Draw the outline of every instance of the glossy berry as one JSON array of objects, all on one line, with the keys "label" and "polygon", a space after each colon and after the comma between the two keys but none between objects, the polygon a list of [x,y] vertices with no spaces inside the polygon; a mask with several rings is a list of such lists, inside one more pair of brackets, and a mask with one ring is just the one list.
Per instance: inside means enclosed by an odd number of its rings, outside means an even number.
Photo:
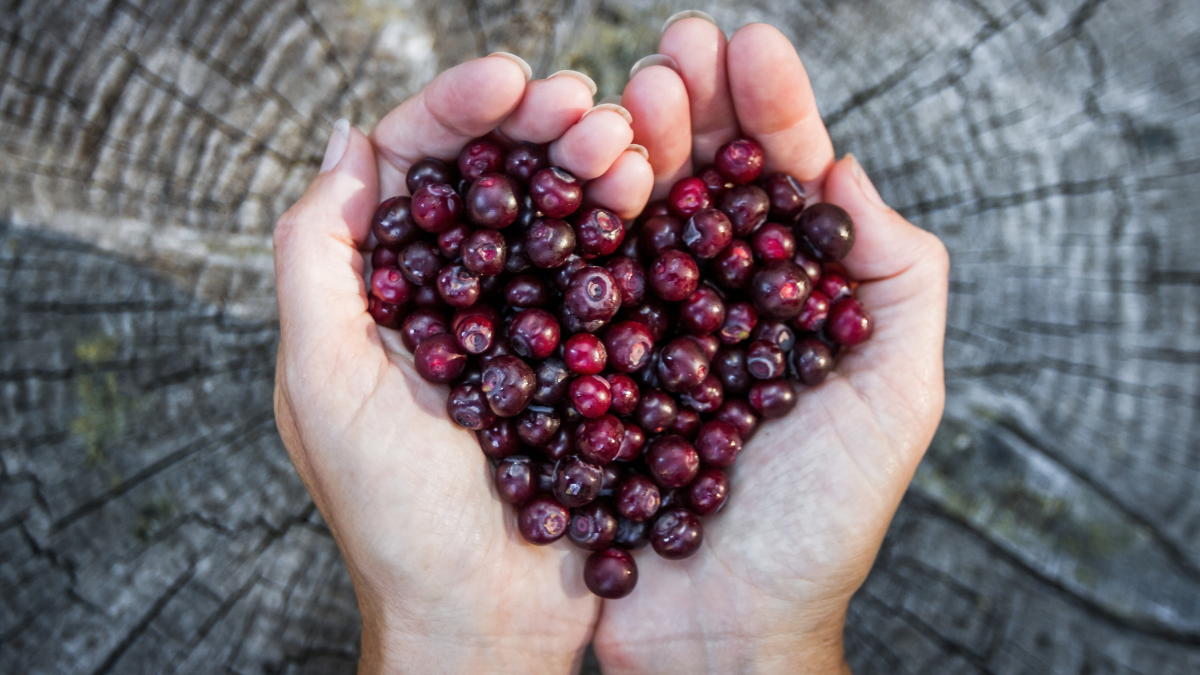
[{"label": "glossy berry", "polygon": [[652,434],[662,433],[673,424],[678,414],[678,408],[676,402],[669,394],[657,389],[643,391],[634,415],[634,420],[639,427]]},{"label": "glossy berry", "polygon": [[401,305],[393,304],[384,302],[372,294],[368,299],[368,312],[377,325],[388,328],[395,328],[401,317],[403,310]]},{"label": "glossy berry", "polygon": [[486,174],[500,173],[504,171],[506,153],[500,144],[490,139],[484,138],[477,138],[468,143],[461,151],[457,159],[458,170],[464,180],[470,184]]},{"label": "glossy berry", "polygon": [[463,243],[473,230],[467,226],[460,223],[437,235],[437,253],[441,255],[444,259],[455,260],[460,256]]},{"label": "glossy berry", "polygon": [[791,323],[798,330],[809,332],[818,332],[824,327],[830,310],[830,304],[827,297],[818,290],[813,290],[810,294],[801,313],[794,318]]},{"label": "glossy berry", "polygon": [[692,409],[688,408],[681,408],[674,422],[668,430],[668,433],[681,437],[690,442],[694,440],[701,424],[699,413]]},{"label": "glossy berry", "polygon": [[533,176],[529,188],[529,195],[535,207],[547,217],[559,219],[568,217],[576,211],[582,202],[583,193],[582,184],[575,176],[558,167],[544,168]]},{"label": "glossy berry", "polygon": [[505,303],[513,307],[523,308],[542,307],[548,302],[548,289],[546,283],[539,277],[528,274],[521,274],[510,279],[506,285],[504,291]]},{"label": "glossy berry", "polygon": [[752,248],[748,243],[740,239],[736,239],[715,257],[709,267],[709,273],[717,284],[724,288],[732,290],[740,289],[749,285],[757,269]]},{"label": "glossy berry", "polygon": [[694,411],[701,414],[709,414],[715,412],[724,402],[724,392],[723,385],[719,378],[713,374],[709,374],[701,383],[680,395],[680,403]]},{"label": "glossy berry", "polygon": [[717,335],[722,344],[729,345],[736,344],[748,338],[758,323],[758,313],[750,303],[740,302],[729,305],[726,309],[724,321]]},{"label": "glossy berry", "polygon": [[713,417],[717,420],[727,422],[733,425],[736,429],[743,442],[748,441],[753,435],[757,429],[758,423],[758,417],[749,403],[742,399],[728,399]]},{"label": "glossy berry", "polygon": [[540,363],[536,370],[536,384],[533,399],[535,403],[546,406],[555,405],[565,397],[567,393],[571,376],[569,371],[561,360],[553,358],[549,358]]},{"label": "glossy berry", "polygon": [[662,488],[676,488],[689,484],[695,477],[699,469],[700,459],[694,447],[680,435],[668,434],[655,439],[650,445],[646,453],[646,466],[650,475]]},{"label": "glossy berry", "polygon": [[636,383],[629,376],[619,373],[610,373],[604,377],[609,382],[611,397],[610,411],[618,415],[629,415],[633,413],[640,398],[640,392]]},{"label": "glossy berry", "polygon": [[686,337],[680,337],[663,347],[657,367],[657,372],[663,388],[675,392],[685,391],[698,385],[708,374],[710,361],[696,342]]},{"label": "glossy berry", "polygon": [[434,234],[444,232],[459,222],[463,212],[463,202],[458,193],[449,185],[433,183],[422,187],[413,195],[410,210],[413,218],[421,229]]},{"label": "glossy berry", "polygon": [[526,235],[525,242],[525,254],[534,266],[547,269],[559,267],[566,263],[575,248],[576,240],[574,230],[564,221],[552,218],[543,218],[534,221]]},{"label": "glossy berry", "polygon": [[583,576],[586,587],[594,594],[604,599],[618,599],[629,595],[636,586],[638,578],[637,567],[633,557],[623,548],[611,547],[591,554],[585,563]]},{"label": "glossy berry", "polygon": [[549,496],[540,495],[532,498],[521,507],[518,516],[518,529],[526,540],[536,545],[546,545],[554,542],[566,534],[570,517],[568,509]]},{"label": "glossy berry", "polygon": [[752,240],[752,245],[759,260],[766,264],[793,259],[795,252],[795,239],[790,229],[776,223],[766,223],[754,232]]},{"label": "glossy berry", "polygon": [[446,265],[438,274],[436,281],[438,292],[442,299],[449,305],[453,307],[468,307],[474,304],[480,296],[481,288],[479,275],[460,265]]},{"label": "glossy berry", "polygon": [[793,385],[788,379],[780,378],[771,380],[761,380],[754,383],[751,388],[747,398],[754,411],[763,418],[772,419],[784,416],[796,405],[796,393]]},{"label": "glossy berry", "polygon": [[721,327],[725,320],[726,311],[725,306],[720,296],[711,286],[701,286],[684,301],[679,310],[680,322],[684,330],[695,335],[706,335],[714,332]]},{"label": "glossy berry", "polygon": [[642,451],[645,445],[646,439],[645,434],[640,427],[630,422],[624,422],[625,433],[622,444],[615,461],[628,462],[634,461],[641,457]]},{"label": "glossy berry", "polygon": [[521,455],[515,455],[506,458],[500,462],[496,470],[495,483],[498,494],[503,501],[519,506],[535,496],[537,492],[537,468],[534,462],[528,457]]},{"label": "glossy berry", "polygon": [[805,273],[791,261],[782,261],[771,265],[756,273],[751,283],[750,292],[755,306],[761,315],[771,318],[783,320],[790,319],[800,313],[811,289],[811,285]]},{"label": "glossy berry", "polygon": [[484,276],[494,276],[504,271],[506,258],[506,244],[504,236],[492,230],[485,230],[481,229],[474,232],[462,242],[461,252],[463,265],[472,271]]},{"label": "glossy berry", "polygon": [[775,379],[784,375],[786,368],[785,354],[776,343],[765,340],[757,340],[750,343],[746,350],[746,367],[751,376],[760,380]]},{"label": "glossy berry", "polygon": [[620,245],[625,235],[624,225],[619,217],[613,212],[599,208],[587,208],[578,214],[575,221],[575,230],[578,242],[578,253],[585,259],[611,255]]},{"label": "glossy berry", "polygon": [[442,268],[444,263],[436,247],[426,241],[415,241],[405,247],[400,253],[398,260],[398,266],[408,280],[414,284],[422,286],[434,283],[439,272]]},{"label": "glossy berry", "polygon": [[774,173],[762,179],[762,186],[769,196],[771,216],[786,222],[793,222],[803,209],[805,204],[805,192],[801,184],[796,179],[789,175],[781,173]]},{"label": "glossy berry", "polygon": [[437,334],[425,338],[417,347],[414,353],[414,364],[419,374],[428,381],[438,384],[446,384],[458,378],[466,368],[467,355],[458,345],[450,334]]},{"label": "glossy berry", "polygon": [[558,414],[551,407],[530,405],[516,417],[516,430],[519,438],[528,445],[539,448],[544,447],[553,439],[560,429],[562,421]]},{"label": "glossy berry", "polygon": [[674,250],[667,250],[655,260],[649,269],[648,278],[652,289],[658,297],[668,301],[679,301],[686,298],[697,289],[699,282],[699,270],[695,261],[689,254]]},{"label": "glossy berry", "polygon": [[645,270],[637,260],[629,257],[615,257],[608,262],[605,267],[613,277],[621,295],[621,307],[633,307],[638,305],[643,301],[645,292],[646,282]]},{"label": "glossy berry", "polygon": [[536,380],[532,369],[518,356],[500,356],[491,360],[484,369],[482,375],[482,388],[494,413],[500,417],[512,417],[520,413],[530,401],[535,387]]},{"label": "glossy berry", "polygon": [[607,363],[607,354],[604,343],[597,336],[587,333],[581,333],[570,336],[564,344],[563,359],[570,371],[583,375],[593,375],[603,371]]},{"label": "glossy berry", "polygon": [[712,198],[703,182],[697,177],[686,177],[675,183],[670,190],[667,200],[668,207],[673,215],[682,220],[688,219],[695,213],[703,209],[712,207]]},{"label": "glossy berry", "polygon": [[749,183],[757,179],[761,174],[765,159],[764,151],[761,145],[750,139],[743,138],[732,141],[719,148],[714,159],[714,166],[729,181],[739,185]]},{"label": "glossy berry", "polygon": [[712,333],[707,335],[690,335],[686,336],[697,344],[701,349],[710,362],[715,357],[721,346],[720,340]]},{"label": "glossy berry", "polygon": [[576,545],[586,550],[597,551],[608,547],[615,537],[617,528],[617,520],[616,515],[611,507],[602,501],[593,501],[588,504],[577,508],[573,511],[568,530],[568,538]]},{"label": "glossy berry", "polygon": [[660,513],[651,527],[650,542],[653,548],[661,557],[672,560],[687,558],[698,550],[703,540],[703,528],[698,517],[685,508],[673,508]]},{"label": "glossy berry", "polygon": [[401,338],[407,348],[411,351],[415,351],[418,345],[426,338],[432,335],[449,333],[449,326],[442,313],[427,309],[418,309],[406,316],[401,326]]},{"label": "glossy berry", "polygon": [[688,219],[683,229],[682,238],[689,251],[698,258],[705,259],[713,258],[725,248],[733,239],[733,227],[728,217],[723,213],[716,209],[709,208],[698,211]]},{"label": "glossy berry", "polygon": [[723,349],[718,352],[717,356],[711,363],[712,372],[720,381],[724,391],[730,394],[741,394],[748,391],[754,380],[749,371],[745,351],[740,348],[733,347]]},{"label": "glossy berry", "polygon": [[424,158],[411,165],[406,173],[406,185],[410,194],[414,194],[423,186],[434,183],[443,184],[452,184],[455,178],[453,171],[444,161],[434,158]]},{"label": "glossy berry", "polygon": [[626,550],[637,550],[649,543],[651,521],[631,521],[619,516],[617,530],[614,540],[615,545]]},{"label": "glossy berry", "polygon": [[373,271],[371,278],[371,294],[386,303],[398,305],[402,305],[409,300],[411,293],[411,287],[409,282],[397,268],[381,268]]},{"label": "glossy berry", "polygon": [[874,326],[872,317],[855,298],[847,298],[837,302],[830,310],[826,328],[829,335],[840,344],[844,346],[853,346],[866,340],[872,334]]},{"label": "glossy berry", "polygon": [[615,496],[617,512],[624,518],[634,521],[643,521],[652,517],[658,510],[661,504],[661,493],[657,484],[651,478],[641,475],[632,475],[624,480],[619,486]]},{"label": "glossy berry", "polygon": [[654,259],[669,250],[682,250],[684,246],[682,237],[683,225],[679,219],[668,215],[661,215],[647,219],[638,232],[638,244],[641,255],[646,259]]},{"label": "glossy berry", "polygon": [[605,333],[604,341],[607,362],[612,368],[627,373],[636,371],[646,365],[651,358],[654,340],[649,328],[645,324],[635,321],[624,321],[612,325]]},{"label": "glossy berry", "polygon": [[598,496],[602,485],[603,473],[601,467],[588,462],[576,455],[570,455],[558,461],[555,471],[553,491],[554,497],[564,506],[571,508],[582,506],[591,502]]},{"label": "glossy berry", "polygon": [[699,473],[696,478],[686,489],[687,502],[691,511],[700,516],[710,515],[718,511],[725,503],[728,497],[729,489],[729,482],[725,472],[718,468],[712,467],[704,467]]},{"label": "glossy berry", "polygon": [[586,266],[574,274],[564,294],[563,303],[574,315],[585,321],[606,321],[612,318],[621,306],[621,293],[613,277],[604,267]]},{"label": "glossy berry", "polygon": [[796,335],[794,329],[784,322],[771,320],[761,320],[751,334],[751,341],[764,340],[776,344],[785,353],[790,352],[796,342]]},{"label": "glossy berry", "polygon": [[455,338],[460,347],[469,354],[481,354],[489,350],[493,346],[499,321],[499,317],[495,310],[487,306],[476,306],[458,310],[451,321],[451,333]]},{"label": "glossy berry", "polygon": [[737,429],[732,423],[718,419],[714,419],[705,423],[700,427],[695,444],[696,450],[704,464],[719,467],[727,467],[733,464],[741,450],[743,445],[742,439]]},{"label": "glossy berry", "polygon": [[705,185],[710,195],[715,199],[719,199],[726,189],[731,186],[728,180],[719,172],[715,166],[709,165],[700,171],[697,176]]},{"label": "glossy berry", "polygon": [[520,449],[520,441],[515,429],[515,425],[511,419],[499,418],[492,425],[476,431],[476,437],[483,452],[489,458],[498,460],[516,454]]},{"label": "glossy berry", "polygon": [[588,461],[602,466],[611,462],[619,454],[624,435],[624,428],[621,422],[614,416],[609,413],[593,419],[583,420],[576,429],[576,448],[580,455]]},{"label": "glossy berry", "polygon": [[792,369],[797,379],[802,383],[808,386],[815,386],[822,383],[834,366],[834,359],[829,347],[816,338],[808,338],[798,342],[790,354]]},{"label": "glossy berry", "polygon": [[520,207],[515,186],[511,178],[501,174],[487,174],[474,182],[467,193],[465,201],[466,213],[471,222],[482,228],[497,230],[507,227],[517,220]]},{"label": "glossy berry", "polygon": [[854,244],[855,236],[854,225],[848,213],[838,206],[828,203],[818,203],[804,210],[797,221],[797,230],[813,254],[822,261],[839,261],[848,254]]},{"label": "glossy berry", "polygon": [[720,210],[728,216],[736,237],[747,237],[767,221],[770,206],[769,199],[765,191],[754,185],[739,185],[725,192],[720,199],[719,206]]},{"label": "glossy berry", "polygon": [[545,359],[555,352],[560,340],[561,332],[559,324],[555,317],[545,310],[533,308],[520,311],[509,326],[509,341],[515,353],[521,356],[537,360]]},{"label": "glossy berry", "polygon": [[815,286],[815,290],[818,290],[827,297],[831,306],[844,299],[849,298],[853,295],[853,290],[848,280],[840,274],[828,271],[824,271],[820,280]]},{"label": "glossy berry", "polygon": [[540,448],[547,459],[556,462],[575,452],[575,444],[574,437],[576,428],[565,423],[560,424],[559,430]]},{"label": "glossy berry", "polygon": [[375,236],[380,246],[398,248],[411,242],[421,232],[411,213],[411,201],[409,197],[392,197],[385,201],[377,208],[372,220],[371,231]]},{"label": "glossy berry", "polygon": [[504,170],[507,175],[522,185],[528,185],[533,177],[540,171],[550,167],[550,162],[546,146],[527,142],[520,142],[506,152]]},{"label": "glossy berry", "polygon": [[597,375],[586,375],[575,378],[571,383],[569,389],[569,397],[576,410],[585,418],[596,418],[607,413],[611,405],[611,388],[607,380]]}]

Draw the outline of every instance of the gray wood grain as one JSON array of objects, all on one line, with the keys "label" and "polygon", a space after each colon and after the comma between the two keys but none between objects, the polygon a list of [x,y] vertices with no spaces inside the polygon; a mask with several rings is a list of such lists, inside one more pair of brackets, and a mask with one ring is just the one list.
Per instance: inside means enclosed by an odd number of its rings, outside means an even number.
[{"label": "gray wood grain", "polygon": [[[568,66],[593,74],[604,94],[620,93],[629,64],[654,49],[661,21],[683,5],[628,1],[280,1],[17,0],[0,11],[0,576],[0,671],[16,673],[352,673],[360,630],[353,591],[336,548],[289,464],[270,415],[276,324],[270,244],[272,224],[315,174],[331,122],[344,115],[364,130],[444,67],[497,49],[523,54],[540,76]],[[760,19],[782,28],[799,48],[839,152],[856,152],[890,204],[947,242],[953,261],[947,352],[949,398],[945,420],[849,616],[847,653],[857,673],[1200,673],[1200,207],[1200,5],[1188,1],[930,0],[926,2],[722,1],[707,7],[728,31]]]}]

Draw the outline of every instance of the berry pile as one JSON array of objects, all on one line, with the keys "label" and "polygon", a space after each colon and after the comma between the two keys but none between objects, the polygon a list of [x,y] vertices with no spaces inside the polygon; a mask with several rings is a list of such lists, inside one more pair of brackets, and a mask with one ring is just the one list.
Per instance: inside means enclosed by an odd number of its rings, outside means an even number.
[{"label": "berry pile", "polygon": [[508,149],[485,137],[469,143],[452,166],[431,157],[413,164],[407,175],[408,196],[385,200],[373,218],[369,311],[379,325],[399,329],[421,375],[430,382],[451,385],[446,409],[453,422],[475,431],[482,450],[493,464],[499,498],[518,507],[519,530],[530,543],[546,545],[564,536],[592,553],[584,568],[585,585],[602,598],[620,598],[633,591],[638,571],[629,550],[649,544],[665,559],[684,559],[698,550],[704,533],[701,518],[718,512],[729,496],[727,471],[761,420],[788,414],[797,401],[794,380],[811,387],[827,377],[839,349],[864,341],[872,332],[872,320],[854,296],[855,286],[838,263],[854,243],[854,226],[844,209],[823,202],[807,206],[798,180],[781,173],[762,177],[763,149],[752,140],[736,140],[719,149],[714,165],[675,184],[666,200],[652,203],[629,227],[612,211],[583,205],[583,185],[572,174],[550,165],[545,147],[524,143]]}]

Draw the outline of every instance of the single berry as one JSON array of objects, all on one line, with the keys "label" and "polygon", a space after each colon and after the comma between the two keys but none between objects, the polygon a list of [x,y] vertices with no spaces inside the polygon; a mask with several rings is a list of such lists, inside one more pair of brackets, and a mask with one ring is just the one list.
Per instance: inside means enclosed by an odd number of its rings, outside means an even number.
[{"label": "single berry", "polygon": [[406,316],[401,327],[401,338],[407,348],[415,353],[417,346],[429,336],[449,333],[449,326],[442,313],[428,309],[418,309]]},{"label": "single berry", "polygon": [[824,327],[830,310],[830,304],[827,297],[818,290],[813,290],[810,294],[801,313],[794,318],[791,323],[798,330],[809,332],[818,332]]},{"label": "single berry", "polygon": [[463,265],[472,271],[484,276],[494,276],[504,271],[506,259],[506,241],[502,235],[492,230],[481,229],[474,232],[462,242],[461,251]]},{"label": "single berry", "polygon": [[477,180],[485,174],[500,173],[504,171],[505,157],[506,153],[500,144],[488,138],[477,138],[468,143],[462,150],[457,159],[457,166],[464,181],[471,183]]},{"label": "single berry", "polygon": [[757,340],[750,343],[746,350],[746,370],[755,378],[761,380],[775,379],[784,375],[786,368],[785,355],[782,349],[776,344],[766,340]]},{"label": "single berry", "polygon": [[469,354],[482,354],[492,348],[496,335],[496,330],[499,324],[499,316],[492,307],[478,305],[473,307],[458,310],[452,318],[451,323],[451,331],[460,347]]},{"label": "single berry", "polygon": [[805,209],[801,214],[797,222],[797,230],[813,254],[822,261],[839,261],[848,254],[854,244],[855,236],[854,225],[848,213],[836,205],[822,202]]},{"label": "single berry", "polygon": [[619,373],[610,373],[604,377],[609,382],[612,400],[610,410],[615,414],[625,416],[633,413],[640,398],[640,392],[636,383],[629,376]]},{"label": "single berry", "polygon": [[410,208],[412,216],[420,228],[431,233],[440,233],[457,224],[463,214],[463,203],[461,198],[451,185],[432,183],[422,187],[413,195]]},{"label": "single berry", "polygon": [[779,321],[765,320],[759,322],[751,334],[751,341],[763,340],[773,343],[786,353],[792,350],[796,340],[796,335],[794,329],[786,323]]},{"label": "single berry", "polygon": [[679,301],[685,299],[695,291],[699,284],[699,270],[695,261],[689,254],[674,250],[668,250],[658,257],[650,267],[648,276],[651,287],[660,298],[669,301]]},{"label": "single berry", "polygon": [[708,208],[698,211],[689,218],[683,229],[682,238],[691,253],[700,259],[709,259],[714,257],[724,249],[733,239],[733,227],[728,217],[717,209]]},{"label": "single berry", "polygon": [[577,374],[586,375],[593,375],[603,371],[608,361],[607,354],[604,343],[597,336],[587,333],[578,333],[567,339],[564,345],[563,358],[569,369]]},{"label": "single berry", "polygon": [[805,204],[805,192],[801,184],[796,179],[789,175],[781,173],[775,173],[763,178],[762,185],[770,199],[770,215],[786,222],[793,222],[803,209]]},{"label": "single berry", "polygon": [[732,184],[717,170],[715,166],[709,165],[701,170],[696,176],[704,183],[710,194],[714,199],[718,199]]},{"label": "single berry", "polygon": [[680,392],[688,390],[699,384],[708,374],[710,361],[697,343],[687,337],[681,337],[670,342],[663,348],[657,367],[658,375],[663,387],[669,391]]},{"label": "single berry", "polygon": [[[638,306],[627,314],[627,318],[642,324],[647,327],[654,342],[662,340],[670,328],[671,319],[665,306],[653,298],[647,298],[646,302]],[[614,350],[610,347],[610,353]]]},{"label": "single berry", "polygon": [[690,442],[694,441],[698,432],[701,422],[699,413],[692,409],[686,408],[681,408],[675,420],[671,426],[667,431],[671,434],[681,437]]},{"label": "single berry", "polygon": [[476,437],[482,451],[488,458],[499,460],[517,453],[521,446],[519,438],[516,432],[513,420],[505,418],[499,418],[492,425],[476,431]]},{"label": "single berry", "polygon": [[567,531],[570,515],[566,507],[560,504],[552,497],[540,495],[532,498],[520,509],[518,516],[519,531],[526,540],[536,545],[547,545],[561,538]]},{"label": "single berry", "polygon": [[766,223],[753,233],[752,244],[756,254],[761,261],[766,264],[793,259],[795,252],[795,239],[790,229],[776,223]]},{"label": "single berry", "polygon": [[684,246],[682,237],[683,225],[681,221],[669,215],[661,215],[647,219],[637,234],[639,251],[644,259],[654,259],[669,250],[682,250]]},{"label": "single berry", "polygon": [[481,292],[480,276],[461,265],[446,265],[437,275],[436,282],[438,293],[445,302],[453,307],[469,307],[477,301]]},{"label": "single berry", "polygon": [[694,411],[701,414],[709,414],[714,412],[724,403],[724,391],[722,381],[713,374],[709,374],[701,383],[680,395],[680,403]]},{"label": "single berry", "polygon": [[670,190],[667,200],[671,213],[682,220],[689,218],[699,210],[712,207],[712,198],[703,181],[695,177],[686,177],[675,183]]},{"label": "single berry", "polygon": [[423,186],[434,183],[443,184],[452,184],[455,178],[453,171],[444,161],[434,158],[424,158],[411,165],[406,173],[406,185],[410,194],[414,194]]},{"label": "single berry", "polygon": [[668,434],[655,439],[650,445],[646,453],[646,466],[652,478],[663,488],[676,488],[689,484],[695,477],[699,469],[700,459],[694,447],[680,435]]},{"label": "single berry", "polygon": [[849,282],[843,275],[828,271],[823,271],[819,282],[814,287],[826,296],[831,306],[836,303],[853,295],[853,290]]},{"label": "single berry", "polygon": [[532,369],[518,356],[500,356],[491,360],[482,372],[482,388],[494,413],[500,417],[513,417],[520,413],[532,398],[536,380]]},{"label": "single berry", "polygon": [[398,261],[399,268],[408,280],[417,285],[422,286],[434,283],[439,272],[444,264],[437,248],[428,242],[419,240],[411,243],[405,247],[400,253]]},{"label": "single berry", "polygon": [[411,288],[410,284],[401,271],[395,268],[381,268],[373,271],[371,278],[371,294],[386,303],[398,305],[402,305],[409,300],[411,293]]},{"label": "single berry", "polygon": [[728,347],[718,352],[717,356],[711,363],[713,373],[720,381],[724,390],[730,394],[741,394],[746,392],[753,383],[753,379],[748,369],[745,350],[734,347]]},{"label": "single berry", "polygon": [[616,547],[610,547],[593,553],[588,558],[584,567],[584,582],[588,589],[597,596],[607,599],[618,599],[629,595],[636,586],[638,578],[637,567],[633,557],[624,549]]},{"label": "single berry", "polygon": [[615,545],[626,550],[637,550],[649,543],[651,521],[631,521],[619,516],[617,530],[614,540]]},{"label": "single berry", "polygon": [[515,455],[506,458],[500,462],[496,470],[495,483],[498,494],[503,501],[519,506],[535,496],[537,492],[536,466],[530,458],[522,455]]},{"label": "single berry", "polygon": [[621,294],[614,278],[604,267],[586,266],[574,274],[564,294],[563,303],[576,316],[584,321],[606,321],[612,318],[621,307]]},{"label": "single berry", "polygon": [[611,255],[620,246],[625,234],[625,228],[620,218],[613,212],[600,208],[586,208],[576,217],[575,227],[578,243],[578,254],[587,259]]},{"label": "single berry", "polygon": [[630,422],[624,422],[625,432],[621,447],[615,461],[627,462],[631,462],[641,457],[643,447],[645,446],[646,439],[645,434],[640,427]]},{"label": "single berry", "polygon": [[559,431],[561,426],[561,418],[556,414],[554,409],[549,407],[529,405],[516,418],[516,430],[519,438],[528,445],[539,448],[543,447],[551,441]]},{"label": "single berry", "polygon": [[718,171],[729,181],[739,185],[749,183],[757,179],[762,172],[765,156],[762,146],[750,139],[743,138],[732,141],[719,148],[714,159],[714,164]]},{"label": "single berry", "polygon": [[534,221],[526,235],[525,242],[525,254],[534,266],[546,269],[561,267],[566,263],[574,250],[576,242],[574,230],[564,221],[552,218],[542,218]]},{"label": "single berry", "polygon": [[564,362],[555,358],[548,358],[539,365],[536,371],[536,385],[533,397],[533,401],[540,405],[555,405],[566,396],[571,375]]},{"label": "single berry", "polygon": [[704,467],[695,479],[686,489],[686,494],[689,507],[696,515],[705,516],[718,512],[728,499],[729,482],[725,472],[718,468],[712,467]]},{"label": "single berry", "polygon": [[629,257],[615,257],[608,262],[605,267],[613,277],[621,295],[621,307],[633,307],[638,305],[643,301],[646,284],[646,277],[644,267],[634,259]]},{"label": "single berry", "polygon": [[719,209],[728,216],[733,229],[734,237],[747,237],[767,221],[770,206],[769,198],[764,190],[754,185],[739,185],[725,192],[722,196],[719,203]]},{"label": "single berry", "polygon": [[585,418],[596,418],[607,413],[611,405],[611,386],[606,379],[597,375],[584,375],[573,380],[569,388],[569,397],[576,410]]},{"label": "single berry", "polygon": [[570,173],[558,167],[549,167],[534,174],[529,184],[529,193],[534,206],[547,217],[560,219],[568,217],[578,209],[582,201],[583,193],[581,182]]},{"label": "single berry", "polygon": [[729,345],[734,345],[748,338],[758,323],[758,315],[752,304],[744,302],[738,302],[730,305],[726,308],[725,319],[717,335],[722,344]]},{"label": "single berry", "polygon": [[368,299],[368,312],[376,323],[377,325],[388,328],[395,328],[401,317],[403,310],[402,305],[387,303],[372,295]]},{"label": "single berry", "polygon": [[545,359],[555,352],[560,340],[561,331],[558,321],[547,311],[537,308],[530,308],[522,311],[516,315],[509,327],[509,340],[515,353],[521,356],[537,360]]},{"label": "single berry", "polygon": [[793,384],[784,377],[771,380],[760,380],[753,384],[748,395],[748,400],[755,412],[765,419],[772,419],[784,416],[794,408],[796,401],[796,394]]},{"label": "single berry", "polygon": [[379,245],[372,251],[371,260],[371,265],[372,269],[389,268],[398,268],[399,248],[389,248],[383,245]]},{"label": "single berry", "polygon": [[613,509],[602,501],[595,501],[577,508],[573,511],[568,530],[568,538],[579,547],[591,551],[597,551],[608,547],[615,537],[617,528],[617,519]]},{"label": "single berry", "polygon": [[834,366],[834,359],[829,347],[816,338],[808,338],[798,342],[791,353],[791,362],[793,371],[797,379],[802,383],[808,386],[815,386],[822,383]]},{"label": "single berry", "polygon": [[598,496],[602,485],[603,473],[601,467],[588,462],[576,455],[570,455],[558,461],[555,471],[553,491],[554,497],[564,506],[571,508],[582,506],[591,502]]},{"label": "single berry", "polygon": [[748,441],[753,435],[757,429],[758,421],[758,416],[747,401],[740,399],[730,399],[725,402],[715,415],[716,420],[727,422],[733,425],[736,429],[743,442]]},{"label": "single berry", "polygon": [[460,256],[463,243],[473,230],[466,225],[460,223],[437,235],[437,251],[444,259],[455,260]]},{"label": "single berry", "polygon": [[488,174],[474,182],[467,193],[465,201],[466,212],[471,222],[483,228],[494,230],[503,229],[515,222],[519,214],[520,207],[516,188],[511,179],[501,174]]},{"label": "single berry", "polygon": [[647,476],[639,475],[632,475],[624,480],[617,489],[616,496],[616,504],[617,512],[624,518],[635,521],[643,521],[652,517],[658,510],[661,504],[661,495],[658,485]]},{"label": "single berry", "polygon": [[559,429],[541,449],[546,458],[554,462],[556,462],[571,454],[575,451],[575,443],[574,439],[575,427],[566,424],[562,424]]},{"label": "single berry", "polygon": [[606,331],[604,341],[607,362],[612,368],[627,373],[636,371],[646,365],[651,358],[654,341],[649,327],[637,321],[623,321],[613,325]]},{"label": "single berry", "polygon": [[650,542],[655,551],[664,558],[672,560],[683,559],[695,553],[701,545],[703,538],[703,528],[698,517],[685,508],[673,508],[662,511],[655,520],[651,528]]},{"label": "single berry", "polygon": [[609,413],[593,419],[583,420],[576,429],[576,449],[584,459],[599,465],[609,464],[619,453],[624,436],[624,428],[621,422],[614,416]]},{"label": "single berry", "polygon": [[520,142],[506,153],[504,170],[507,175],[523,185],[528,185],[533,177],[540,171],[549,167],[550,163],[546,146],[527,142]]},{"label": "single berry", "polygon": [[510,306],[520,308],[543,307],[548,301],[548,289],[546,283],[539,277],[529,274],[521,274],[510,279],[506,285],[504,291],[505,302]]},{"label": "single berry", "polygon": [[375,236],[380,246],[398,248],[407,244],[417,237],[420,231],[411,213],[411,198],[399,196],[384,201],[377,209],[372,220],[371,231]]},{"label": "single berry", "polygon": [[684,301],[679,310],[680,322],[685,330],[695,335],[707,335],[716,331],[725,321],[726,309],[720,295],[710,286],[701,286]]},{"label": "single berry", "polygon": [[695,444],[696,450],[704,464],[722,468],[732,465],[743,447],[743,441],[735,426],[729,422],[718,419],[714,419],[705,423],[700,427]]},{"label": "single berry", "polygon": [[714,281],[723,288],[733,290],[740,289],[749,285],[757,269],[752,248],[748,243],[740,239],[736,239],[714,258],[709,267],[710,272]]},{"label": "single berry", "polygon": [[792,318],[800,313],[811,289],[811,284],[802,270],[790,261],[782,261],[771,265],[759,271],[753,278],[750,291],[755,306],[759,313],[769,318],[784,320]]},{"label": "single berry", "polygon": [[874,326],[872,317],[855,298],[846,298],[837,302],[830,310],[826,327],[828,333],[839,344],[846,346],[852,346],[863,342],[872,334]]},{"label": "single berry", "polygon": [[414,351],[414,364],[419,374],[428,381],[438,384],[446,384],[458,378],[466,368],[467,355],[459,346],[450,334],[437,334],[424,338]]},{"label": "single berry", "polygon": [[634,420],[639,427],[652,434],[662,433],[673,424],[678,414],[678,408],[676,402],[669,394],[657,389],[652,389],[647,391],[643,391],[634,415]]}]

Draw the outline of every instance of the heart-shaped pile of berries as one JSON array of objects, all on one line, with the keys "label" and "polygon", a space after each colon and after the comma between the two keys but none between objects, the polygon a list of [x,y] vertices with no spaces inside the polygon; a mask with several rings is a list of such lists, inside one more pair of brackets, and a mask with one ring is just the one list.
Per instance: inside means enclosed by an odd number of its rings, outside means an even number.
[{"label": "heart-shaped pile of berries", "polygon": [[675,184],[666,200],[651,203],[632,224],[603,208],[583,206],[583,183],[549,162],[545,147],[521,143],[509,150],[486,137],[467,144],[454,167],[432,157],[415,163],[406,174],[410,196],[383,201],[373,219],[369,311],[380,326],[398,328],[420,374],[430,382],[451,385],[446,407],[451,421],[473,431],[494,468],[497,495],[517,508],[518,531],[532,544],[545,545],[564,537],[592,553],[583,569],[586,586],[602,598],[620,598],[632,591],[638,577],[630,550],[649,544],[666,559],[692,556],[703,540],[702,518],[717,513],[729,498],[727,471],[762,419],[782,417],[796,405],[796,384],[815,386],[825,379],[839,350],[862,342],[872,333],[872,318],[854,297],[855,286],[838,263],[854,244],[854,227],[846,211],[827,202],[807,205],[801,184],[788,174],[761,176],[765,153],[752,139],[733,140],[718,151],[714,165]]}]

